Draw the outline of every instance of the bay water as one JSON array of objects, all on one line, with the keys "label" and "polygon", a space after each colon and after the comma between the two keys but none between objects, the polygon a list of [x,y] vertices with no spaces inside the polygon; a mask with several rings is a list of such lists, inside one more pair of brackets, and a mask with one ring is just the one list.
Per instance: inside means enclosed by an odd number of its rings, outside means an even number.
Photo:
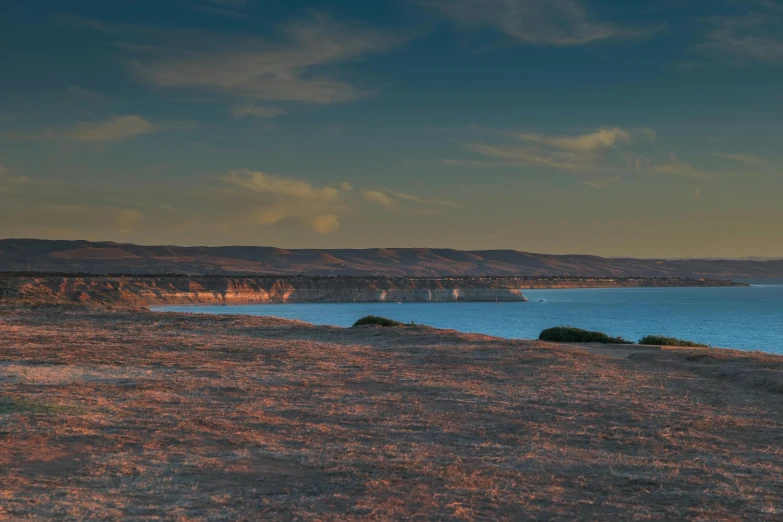
[{"label": "bay water", "polygon": [[748,287],[692,288],[639,288],[524,290],[528,303],[481,303],[465,302],[443,303],[309,303],[230,305],[187,305],[154,307],[153,310],[216,314],[241,314],[287,318],[318,324],[348,327],[362,316],[377,315],[404,322],[515,339],[535,339],[544,328],[566,325],[603,332],[635,341],[647,334],[675,337],[721,347],[783,354],[783,284],[754,284]]}]

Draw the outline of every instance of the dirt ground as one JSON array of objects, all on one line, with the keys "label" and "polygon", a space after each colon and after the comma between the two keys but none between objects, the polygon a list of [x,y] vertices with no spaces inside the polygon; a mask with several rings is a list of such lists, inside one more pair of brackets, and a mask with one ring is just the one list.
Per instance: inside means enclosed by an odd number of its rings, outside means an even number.
[{"label": "dirt ground", "polygon": [[269,318],[167,314],[140,311],[100,311],[68,307],[0,308],[0,519],[250,520],[783,520],[783,357],[719,350],[645,350],[620,355],[530,341],[511,341],[419,327],[339,329]]}]

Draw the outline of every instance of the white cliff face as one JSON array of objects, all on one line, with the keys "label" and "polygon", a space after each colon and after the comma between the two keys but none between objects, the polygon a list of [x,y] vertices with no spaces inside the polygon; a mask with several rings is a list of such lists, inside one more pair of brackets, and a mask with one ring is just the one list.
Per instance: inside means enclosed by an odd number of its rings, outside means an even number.
[{"label": "white cliff face", "polygon": [[361,278],[339,277],[189,277],[185,276],[165,277],[129,277],[95,276],[74,277],[45,275],[35,277],[21,275],[0,278],[0,303],[21,302],[32,304],[72,303],[76,302],[133,305],[196,303],[275,303],[298,302],[437,302],[472,301],[526,302],[521,289],[534,288],[604,288],[627,287],[725,286],[738,285],[729,281],[705,280],[683,280],[592,278],[493,279],[489,278]]},{"label": "white cliff face", "polygon": [[121,303],[135,305],[175,303],[270,303],[305,302],[438,302],[477,301],[520,302],[526,300],[519,289],[512,287],[513,282],[477,279],[420,279],[286,278],[167,277],[155,278],[91,277],[68,278],[52,276],[39,278],[24,278],[18,286],[20,297],[27,297],[41,301]]},{"label": "white cliff face", "polygon": [[345,288],[340,290],[328,289],[299,289],[281,299],[277,298],[283,296],[270,296],[270,300],[286,302],[318,302],[322,301],[343,302],[444,302],[469,301],[500,301],[504,302],[521,301],[526,301],[520,290],[516,289],[498,288],[439,289],[425,289],[409,288],[376,290],[372,289]]}]

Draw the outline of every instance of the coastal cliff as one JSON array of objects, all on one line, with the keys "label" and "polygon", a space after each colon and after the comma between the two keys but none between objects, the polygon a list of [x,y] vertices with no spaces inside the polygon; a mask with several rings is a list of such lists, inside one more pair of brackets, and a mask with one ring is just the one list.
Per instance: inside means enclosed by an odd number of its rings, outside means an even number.
[{"label": "coastal cliff", "polygon": [[164,304],[336,302],[525,302],[524,289],[606,288],[633,287],[686,287],[746,286],[729,281],[704,279],[592,278],[419,278],[291,277],[156,276],[105,276],[52,274],[37,276],[14,274],[0,274],[0,303],[60,304],[64,303],[111,304],[138,306]]},{"label": "coastal cliff", "polygon": [[34,304],[82,303],[140,305],[202,303],[281,303],[304,302],[452,302],[460,301],[487,302],[522,302],[527,301],[516,283],[510,280],[476,279],[430,279],[388,278],[366,279],[352,278],[268,277],[193,277],[181,276],[159,277],[87,276],[80,277],[50,276],[35,277],[18,276],[3,278],[0,284],[0,302],[26,302]]}]

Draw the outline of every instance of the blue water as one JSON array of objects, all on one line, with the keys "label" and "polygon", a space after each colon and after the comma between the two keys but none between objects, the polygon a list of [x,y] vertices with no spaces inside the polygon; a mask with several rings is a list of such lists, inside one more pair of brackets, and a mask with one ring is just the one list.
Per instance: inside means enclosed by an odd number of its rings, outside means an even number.
[{"label": "blue water", "polygon": [[634,340],[648,334],[659,334],[696,341],[719,347],[764,351],[783,354],[783,285],[755,285],[751,287],[719,288],[629,288],[607,289],[529,290],[523,291],[530,303],[491,303],[368,303],[322,304],[318,303],[217,306],[178,306],[156,307],[155,310],[221,314],[243,314],[269,316],[301,320],[313,323],[347,327],[364,315],[378,315],[406,322],[510,338],[536,339],[542,329],[565,324],[600,331]]}]

